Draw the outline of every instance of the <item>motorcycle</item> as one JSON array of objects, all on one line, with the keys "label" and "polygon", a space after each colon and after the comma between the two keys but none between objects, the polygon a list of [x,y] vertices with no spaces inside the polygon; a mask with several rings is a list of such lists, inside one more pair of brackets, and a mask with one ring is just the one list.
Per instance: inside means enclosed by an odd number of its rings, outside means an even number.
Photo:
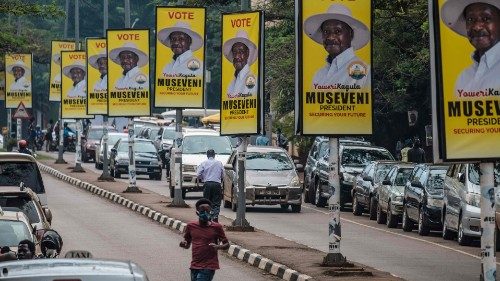
[{"label": "motorcycle", "polygon": [[76,152],[76,135],[72,133],[69,134],[69,135],[65,137],[64,142],[64,147],[65,151],[74,152]]}]

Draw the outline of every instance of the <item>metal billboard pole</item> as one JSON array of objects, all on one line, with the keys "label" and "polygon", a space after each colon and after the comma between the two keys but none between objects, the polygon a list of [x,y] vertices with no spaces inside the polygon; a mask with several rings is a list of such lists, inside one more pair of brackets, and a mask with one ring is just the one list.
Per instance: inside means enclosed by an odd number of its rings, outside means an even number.
[{"label": "metal billboard pole", "polygon": [[[77,141],[75,155],[75,166],[73,170],[73,172],[85,172],[81,164],[82,155],[81,154],[81,136],[83,127],[82,124],[82,119],[80,118],[81,119],[77,119],[76,130],[76,135]],[[75,0],[75,41],[77,49],[78,49],[80,37],[79,32],[79,0]]]}]

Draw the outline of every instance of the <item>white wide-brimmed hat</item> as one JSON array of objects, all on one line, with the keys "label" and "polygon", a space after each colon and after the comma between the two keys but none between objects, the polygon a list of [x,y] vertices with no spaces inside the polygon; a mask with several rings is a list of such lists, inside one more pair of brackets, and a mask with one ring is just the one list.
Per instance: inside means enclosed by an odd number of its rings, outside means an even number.
[{"label": "white wide-brimmed hat", "polygon": [[6,71],[11,74],[13,74],[13,68],[15,67],[19,67],[24,69],[25,73],[30,71],[26,64],[23,61],[19,60],[11,64],[6,67]]},{"label": "white wide-brimmed hat", "polygon": [[109,59],[110,59],[114,62],[120,65],[121,63],[120,64],[119,54],[123,51],[129,51],[135,53],[139,58],[137,65],[138,67],[142,67],[146,65],[148,63],[149,59],[147,55],[144,52],[137,48],[136,44],[131,42],[127,42],[121,47],[116,48],[112,50],[109,54]]},{"label": "white wide-brimmed hat", "polygon": [[61,61],[61,57],[60,53],[57,53],[52,56],[52,59],[56,64],[60,65]]},{"label": "white wide-brimmed hat", "polygon": [[90,65],[96,69],[100,69],[99,68],[97,61],[101,58],[106,58],[107,56],[106,52],[107,51],[103,50],[97,54],[93,55],[89,57],[88,62]]},{"label": "white wide-brimmed hat", "polygon": [[203,46],[203,40],[201,35],[197,33],[192,30],[190,24],[186,22],[178,21],[174,26],[165,28],[159,31],[157,36],[161,43],[168,47],[171,47],[171,45],[169,37],[171,33],[176,32],[183,32],[191,37],[192,41],[190,48],[191,51],[195,51],[199,49]]},{"label": "white wide-brimmed hat", "polygon": [[311,16],[304,21],[304,30],[308,37],[320,44],[323,44],[323,41],[321,27],[322,23],[328,20],[338,20],[344,22],[352,28],[354,34],[350,45],[356,50],[365,46],[370,40],[370,32],[368,27],[363,23],[353,17],[350,9],[344,5],[340,4],[332,4],[328,9],[326,13],[318,14]]},{"label": "white wide-brimmed hat", "polygon": [[225,57],[231,62],[233,62],[232,48],[235,43],[242,43],[247,46],[249,50],[249,54],[247,64],[250,65],[254,63],[257,60],[258,54],[256,45],[251,41],[249,40],[247,32],[243,30],[239,30],[234,38],[232,38],[223,43],[223,52]]},{"label": "white wide-brimmed hat", "polygon": [[476,3],[483,3],[491,5],[499,9],[500,11],[500,0],[447,0],[444,4],[441,9],[441,18],[444,24],[457,33],[463,36],[467,37],[466,25],[465,20],[463,13],[465,8],[470,5]]},{"label": "white wide-brimmed hat", "polygon": [[74,68],[78,68],[85,72],[86,72],[86,67],[84,62],[82,61],[77,61],[72,64],[64,67],[62,71],[64,75],[70,78],[71,78],[71,76],[70,71]]}]

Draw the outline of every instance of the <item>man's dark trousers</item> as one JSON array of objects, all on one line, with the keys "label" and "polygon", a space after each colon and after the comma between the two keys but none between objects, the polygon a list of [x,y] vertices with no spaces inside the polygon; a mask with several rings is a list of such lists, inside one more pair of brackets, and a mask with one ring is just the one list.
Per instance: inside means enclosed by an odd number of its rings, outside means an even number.
[{"label": "man's dark trousers", "polygon": [[214,221],[218,221],[219,211],[220,213],[220,206],[222,198],[222,192],[221,183],[209,181],[204,183],[203,197],[211,201],[212,203],[212,210],[213,214],[212,218]]}]

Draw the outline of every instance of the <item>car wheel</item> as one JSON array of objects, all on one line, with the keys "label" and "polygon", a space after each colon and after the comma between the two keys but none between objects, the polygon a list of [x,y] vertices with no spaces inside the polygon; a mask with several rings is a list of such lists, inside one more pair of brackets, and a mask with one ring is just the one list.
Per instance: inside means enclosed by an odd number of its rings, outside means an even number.
[{"label": "car wheel", "polygon": [[237,202],[236,204],[237,197],[236,199],[233,193],[231,204],[231,210],[234,212],[238,211],[237,210]]},{"label": "car wheel", "polygon": [[291,205],[292,212],[295,213],[300,213],[301,211],[301,206],[300,204],[298,205]]},{"label": "car wheel", "polygon": [[186,189],[182,189],[182,194],[181,192],[182,199],[186,199],[186,195],[187,191]]},{"label": "car wheel", "polygon": [[387,218],[385,213],[383,212],[381,207],[379,203],[377,203],[377,205],[376,220],[378,224],[385,224]]},{"label": "car wheel", "polygon": [[371,197],[370,198],[370,202],[369,215],[369,219],[371,220],[375,220],[377,216],[377,201],[373,196]]},{"label": "car wheel", "polygon": [[458,229],[457,240],[459,245],[464,246],[468,246],[471,244],[472,240],[472,238],[471,237],[464,234],[462,219],[460,216],[459,221]]},{"label": "car wheel", "polygon": [[444,214],[443,216],[442,227],[443,225],[442,232],[442,238],[445,240],[449,240],[453,239],[453,235],[454,236],[452,231],[448,229],[447,223],[446,220],[446,211],[447,210],[443,209]]},{"label": "car wheel", "polygon": [[81,159],[82,157],[82,162],[85,163],[89,162],[88,161],[88,158],[85,152],[82,151],[81,154],[82,152]]},{"label": "car wheel", "polygon": [[281,209],[286,210],[289,208],[289,204],[280,204]]},{"label": "car wheel", "polygon": [[223,207],[226,208],[230,208],[231,206],[231,202],[226,200],[223,200]]},{"label": "car wheel", "polygon": [[398,222],[398,217],[392,214],[391,205],[391,204],[389,201],[387,208],[387,213],[386,224],[388,228],[394,228],[397,226]]},{"label": "car wheel", "polygon": [[360,206],[358,202],[357,195],[358,194],[354,193],[353,196],[352,210],[354,215],[357,216],[363,215],[362,214],[363,210],[362,206]]},{"label": "car wheel", "polygon": [[418,230],[418,234],[422,236],[426,236],[429,234],[430,230],[430,229],[427,216],[426,216],[422,206],[419,211]]},{"label": "car wheel", "polygon": [[98,162],[95,162],[95,169],[99,169],[99,167]]},{"label": "car wheel", "polygon": [[160,181],[162,180],[162,173],[160,172],[156,174],[155,180]]},{"label": "car wheel", "polygon": [[306,191],[305,186],[305,182],[303,187],[304,199],[304,203],[309,203],[311,202],[309,196],[308,191]]},{"label": "car wheel", "polygon": [[407,211],[406,205],[403,206],[403,210],[402,227],[403,231],[407,232],[411,232],[412,231],[414,226],[413,223],[414,222],[411,222],[408,216]]},{"label": "car wheel", "polygon": [[309,199],[309,203],[314,204],[315,200],[315,187],[313,186],[312,188],[310,185],[308,190],[307,195]]},{"label": "car wheel", "polygon": [[170,198],[173,199],[175,195],[175,190],[172,188],[170,188]]},{"label": "car wheel", "polygon": [[319,179],[316,183],[315,193],[315,197],[314,204],[318,207],[324,207],[326,204],[326,198],[325,198],[321,196],[321,191],[320,182]]}]

